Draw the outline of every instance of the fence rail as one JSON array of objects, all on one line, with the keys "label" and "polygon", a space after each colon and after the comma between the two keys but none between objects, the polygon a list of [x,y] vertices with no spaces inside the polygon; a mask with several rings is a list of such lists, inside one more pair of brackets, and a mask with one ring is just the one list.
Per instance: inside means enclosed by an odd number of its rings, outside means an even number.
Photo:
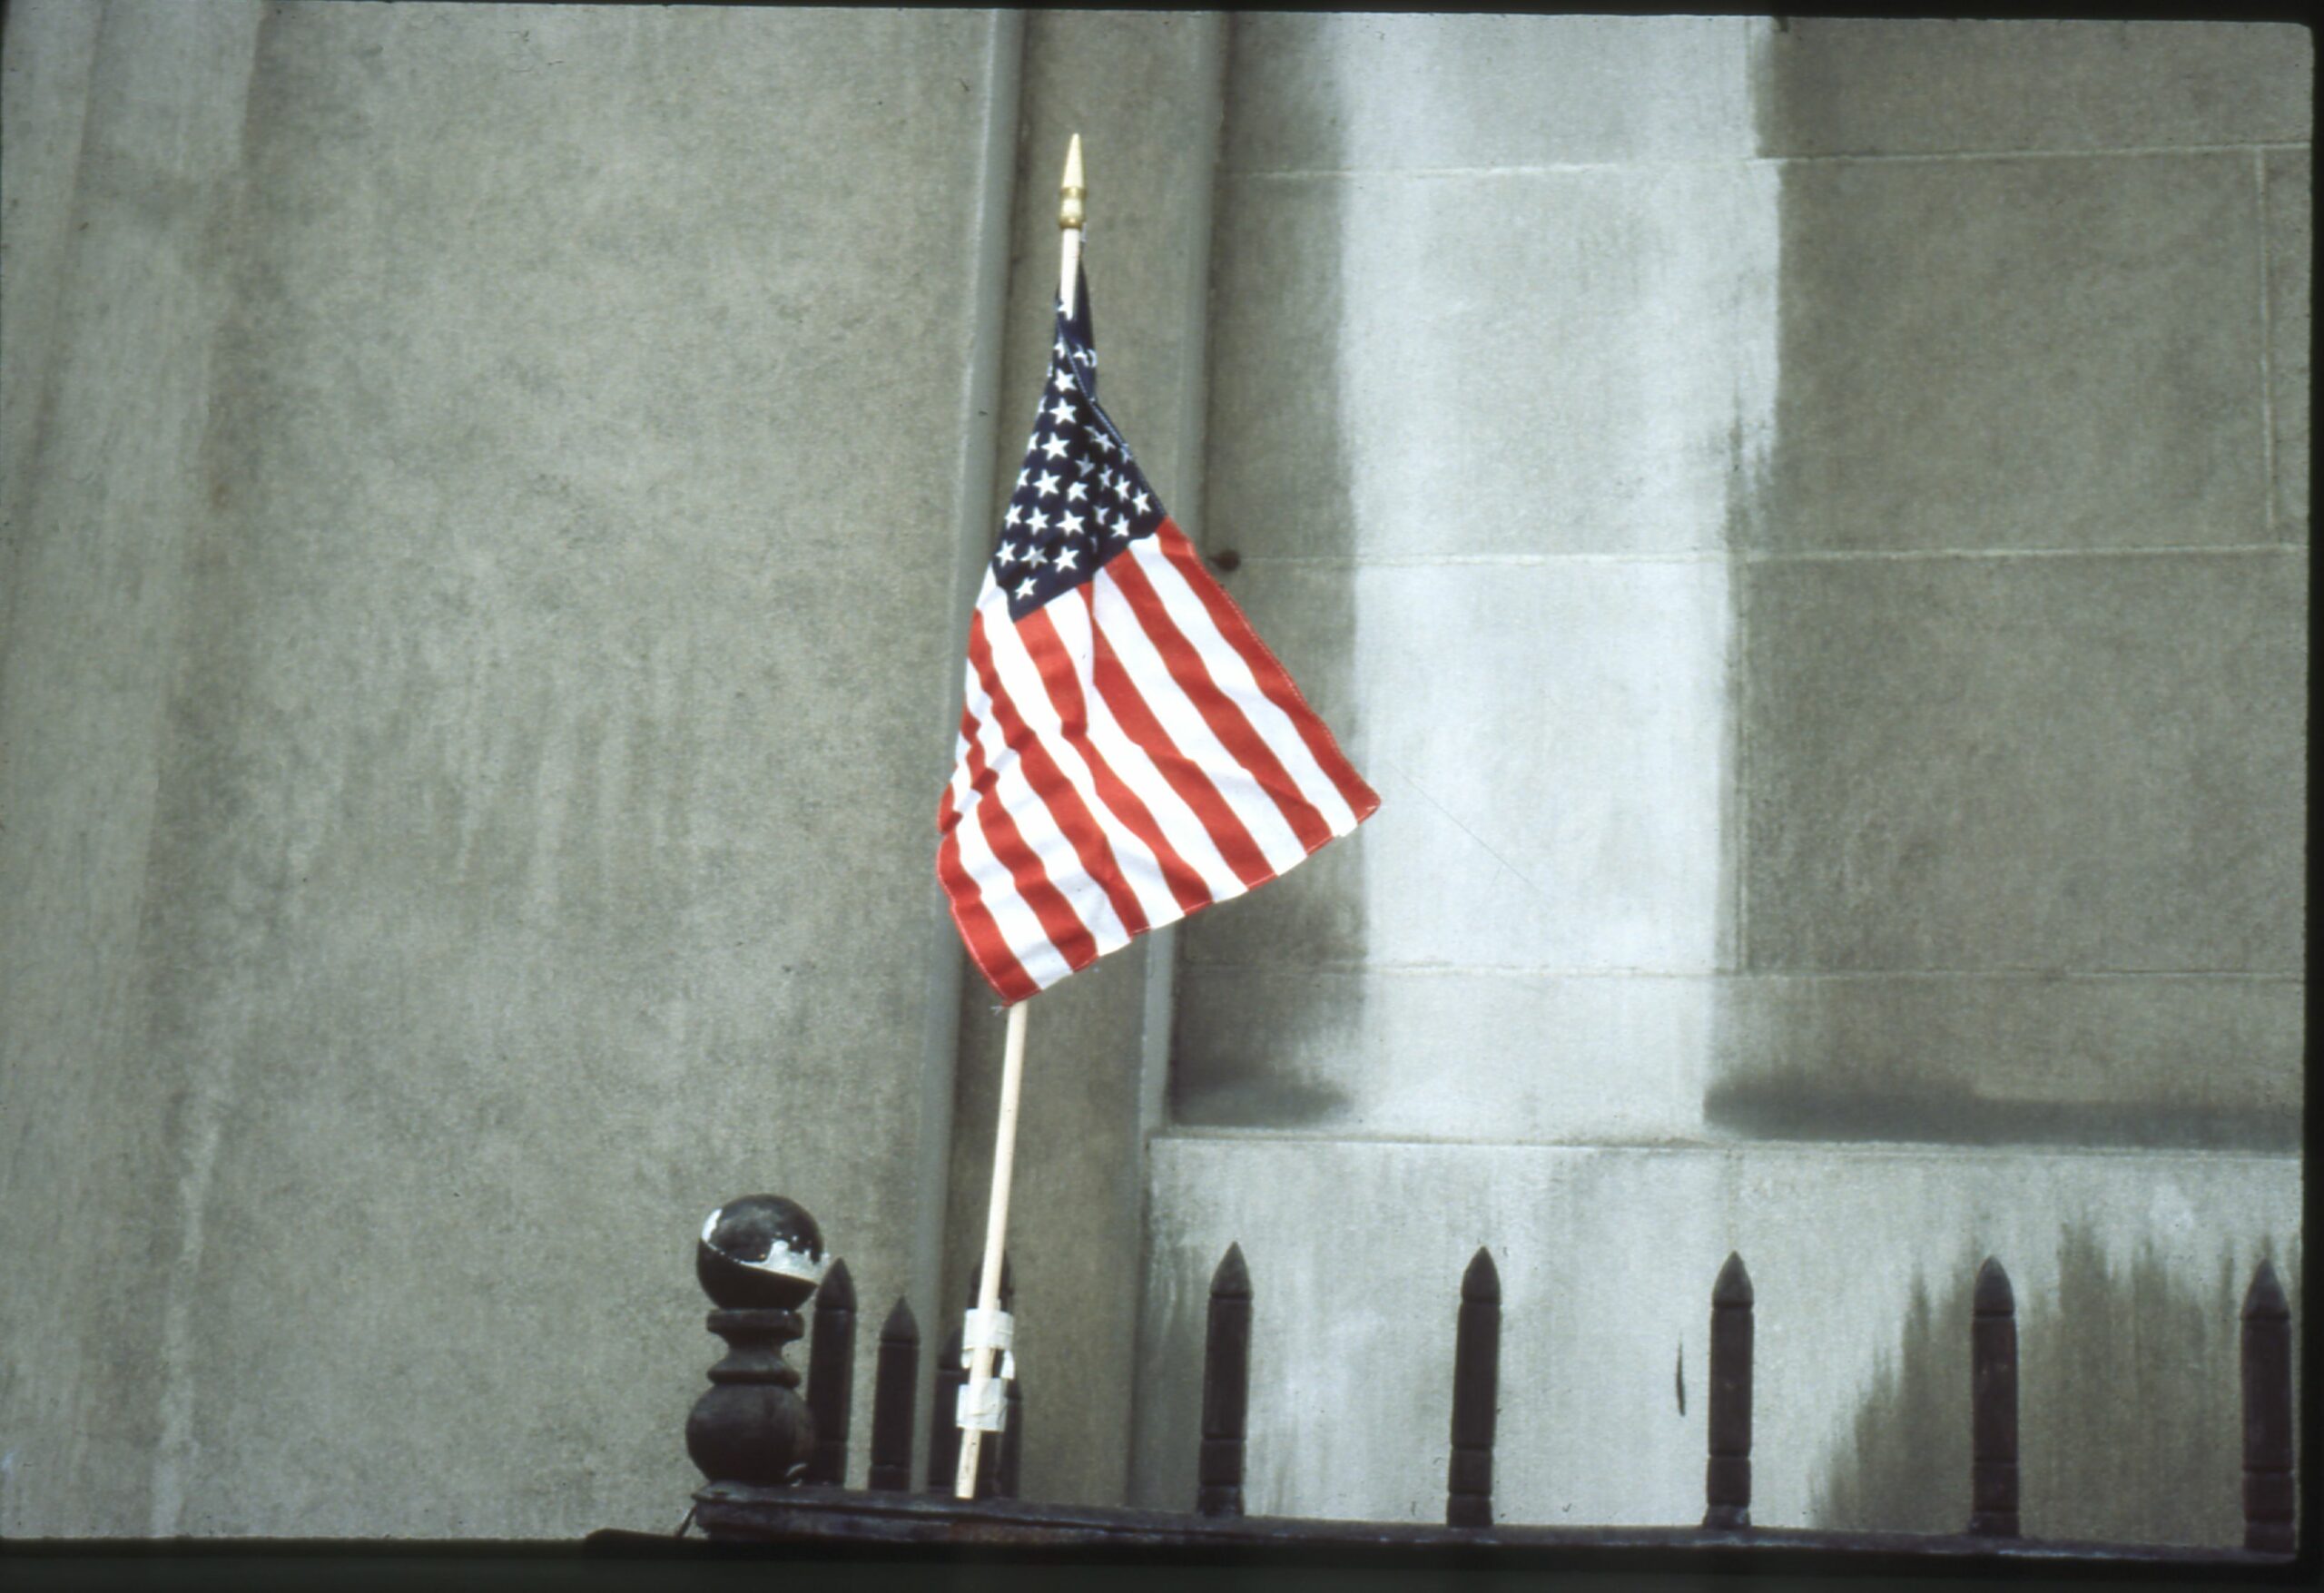
[{"label": "fence rail", "polygon": [[[901,1297],[882,1326],[875,1370],[868,1487],[842,1487],[853,1362],[854,1285],[842,1262],[831,1264],[816,1306],[804,1403],[781,1347],[802,1335],[793,1304],[754,1309],[747,1275],[717,1266],[706,1232],[696,1270],[715,1304],[708,1325],[736,1348],[717,1365],[688,1425],[688,1446],[708,1480],[687,1519],[715,1540],[1143,1550],[1370,1549],[1393,1556],[1588,1557],[1715,1549],[1856,1561],[1896,1556],[2226,1565],[2280,1565],[2295,1549],[2290,1311],[2271,1263],[2260,1262],[2241,1307],[2242,1549],[2025,1539],[2020,1531],[2016,1303],[2003,1264],[1988,1257],[1976,1273],[1971,1321],[1971,1507],[1964,1532],[1940,1535],[1753,1528],[1750,1519],[1755,1291],[1740,1254],[1729,1254],[1710,1288],[1710,1385],[1704,1514],[1699,1528],[1551,1527],[1496,1521],[1492,1496],[1501,1313],[1501,1282],[1488,1250],[1479,1248],[1461,1279],[1455,1321],[1444,1524],[1246,1518],[1244,1499],[1254,1286],[1240,1244],[1229,1245],[1212,1278],[1206,1323],[1196,1488],[1190,1512],[1027,1504],[1016,1500],[1024,1411],[1020,1380],[1009,1379],[1002,1438],[982,1450],[974,1501],[951,1498],[960,1437],[953,1409],[962,1377],[959,1328],[945,1338],[931,1401],[925,1493],[910,1492],[920,1327]],[[1006,1309],[1013,1285],[1005,1257],[1000,1294]]]}]

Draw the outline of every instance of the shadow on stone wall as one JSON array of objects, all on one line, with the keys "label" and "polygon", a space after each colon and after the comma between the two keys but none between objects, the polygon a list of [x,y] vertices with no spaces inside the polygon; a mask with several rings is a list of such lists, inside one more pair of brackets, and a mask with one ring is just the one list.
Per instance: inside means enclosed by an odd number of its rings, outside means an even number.
[{"label": "shadow on stone wall", "polygon": [[[1362,775],[1383,789],[1363,731],[1355,669],[1357,543],[1339,361],[1347,332],[1343,254],[1349,242],[1352,178],[1255,182],[1221,171],[1211,271],[1209,393],[1201,513],[1191,531],[1218,580],[1281,660]],[[1348,1096],[1326,1078],[1301,1074],[1274,1049],[1276,1037],[1333,1036],[1323,1053],[1353,1050],[1362,1029],[1363,979],[1323,972],[1315,964],[1362,965],[1367,958],[1364,847],[1353,836],[1328,844],[1284,880],[1195,916],[1182,933],[1169,1080],[1171,1119],[1206,1126],[1293,1127],[1344,1120]],[[1233,163],[1239,106],[1231,51],[1222,166]],[[1277,525],[1265,505],[1284,500],[1283,481],[1295,484],[1298,525]],[[1274,357],[1241,356],[1240,342],[1263,338]]]},{"label": "shadow on stone wall", "polygon": [[[2026,1536],[2234,1547],[2241,1542],[2240,1311],[2253,1265],[2228,1258],[2205,1286],[2143,1245],[2126,1264],[2112,1260],[2094,1229],[2073,1224],[2060,1234],[2055,1288],[2035,1298],[2019,1293],[2021,1488]],[[1883,1358],[1846,1434],[1826,1457],[1811,1490],[1810,1525],[1826,1529],[1959,1532],[1969,1516],[1971,1304],[1975,1259],[1963,1258],[1934,1303],[1925,1281],[1916,1277],[1897,1349]],[[2299,1298],[2299,1248],[2279,1261],[2289,1293]]]}]

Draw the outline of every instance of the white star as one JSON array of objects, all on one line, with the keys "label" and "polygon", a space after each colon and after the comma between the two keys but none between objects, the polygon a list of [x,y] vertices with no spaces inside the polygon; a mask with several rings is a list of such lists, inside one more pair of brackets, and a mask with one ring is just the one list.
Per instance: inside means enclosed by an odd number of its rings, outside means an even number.
[{"label": "white star", "polygon": [[1015,589],[1015,595],[1019,598],[1029,597],[1036,588],[1036,581],[1029,577]]},{"label": "white star", "polygon": [[1082,481],[1078,479],[1067,485],[1065,497],[1068,501],[1083,501],[1086,497],[1086,484]]},{"label": "white star", "polygon": [[1058,555],[1056,562],[1059,568],[1068,569],[1075,568],[1078,556],[1078,551],[1068,546]]},{"label": "white star", "polygon": [[1023,556],[1022,549],[1017,544],[1005,542],[1000,549],[1000,562],[1004,565],[1013,564],[1021,560]]},{"label": "white star", "polygon": [[1016,485],[1020,489],[1028,484],[1030,472],[1029,467],[1020,470]]},{"label": "white star", "polygon": [[1005,525],[1014,526],[1020,523],[1023,510],[1021,506],[1012,502],[1009,506],[1005,519]]},{"label": "white star", "polygon": [[1059,477],[1045,471],[1038,480],[1038,490],[1042,497],[1052,496],[1056,493]]},{"label": "white star", "polygon": [[1120,477],[1111,485],[1110,491],[1118,500],[1126,499],[1130,479],[1125,475]]},{"label": "white star", "polygon": [[1086,349],[1076,349],[1073,357],[1078,361],[1086,364],[1094,363],[1096,358],[1093,350]]},{"label": "white star", "polygon": [[1039,508],[1035,508],[1029,517],[1029,526],[1032,532],[1037,536],[1047,529],[1050,522],[1045,512]]},{"label": "white star", "polygon": [[1062,516],[1059,525],[1069,535],[1081,535],[1084,520],[1081,515],[1068,512]]},{"label": "white star", "polygon": [[1050,556],[1048,550],[1037,546],[1033,551],[1030,563],[1037,567],[1046,565],[1050,562]]},{"label": "white star", "polygon": [[1147,493],[1140,491],[1134,496],[1134,502],[1138,513],[1143,514],[1148,511],[1151,500]]},{"label": "white star", "polygon": [[1094,471],[1096,465],[1094,458],[1086,457],[1073,461],[1079,476],[1087,477]]},{"label": "white star", "polygon": [[1100,430],[1092,432],[1092,440],[1098,448],[1110,453],[1113,446],[1109,438]]},{"label": "white star", "polygon": [[1061,436],[1050,436],[1042,446],[1042,452],[1051,458],[1055,458],[1064,456],[1068,449],[1068,445]]},{"label": "white star", "polygon": [[1128,522],[1118,516],[1112,523],[1111,536],[1121,538],[1127,538],[1128,534]]},{"label": "white star", "polygon": [[1076,413],[1072,406],[1061,396],[1047,413],[1061,423],[1071,420]]},{"label": "white star", "polygon": [[1062,359],[1068,356],[1070,351],[1068,346],[1061,336],[1054,344],[1054,353],[1058,358]]}]

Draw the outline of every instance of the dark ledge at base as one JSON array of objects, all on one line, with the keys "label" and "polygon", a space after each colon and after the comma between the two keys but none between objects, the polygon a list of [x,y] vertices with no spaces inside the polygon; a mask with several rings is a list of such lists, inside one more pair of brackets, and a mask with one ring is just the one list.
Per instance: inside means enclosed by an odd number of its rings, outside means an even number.
[{"label": "dark ledge at base", "polygon": [[[1457,1561],[1580,1568],[1748,1563],[1766,1570],[1818,1566],[1862,1570],[1940,1561],[2061,1567],[2073,1565],[2280,1568],[2291,1557],[2220,1548],[1782,1529],[1714,1530],[1686,1527],[1551,1527],[1512,1523],[1466,1529],[1429,1523],[1239,1517],[991,1500],[965,1503],[942,1495],[808,1487],[772,1488],[714,1482],[694,1494],[695,1524],[709,1539],[684,1544],[694,1549],[769,1548],[984,1554],[1068,1559],[1155,1559],[1208,1560],[1285,1558],[1417,1566]],[[656,1543],[678,1549],[682,1541],[629,1533],[599,1533],[589,1543],[599,1553],[652,1553]]]}]

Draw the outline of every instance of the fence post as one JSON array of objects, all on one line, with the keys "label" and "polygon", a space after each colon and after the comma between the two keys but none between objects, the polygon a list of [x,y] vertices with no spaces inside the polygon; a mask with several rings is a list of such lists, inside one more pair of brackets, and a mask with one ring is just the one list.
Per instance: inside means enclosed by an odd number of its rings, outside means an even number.
[{"label": "fence post", "polygon": [[1988,1257],[1981,1265],[1974,1283],[1972,1331],[1973,1454],[1972,1511],[1967,1529],[1971,1536],[2013,1538],[2020,1535],[2017,1375],[2018,1362],[2013,1287],[1998,1259]]},{"label": "fence post", "polygon": [[926,1491],[949,1494],[954,1488],[960,1451],[960,1431],[956,1422],[956,1407],[959,1392],[965,1382],[965,1370],[961,1367],[963,1331],[958,1326],[950,1329],[940,1343],[933,1384],[925,1479]]},{"label": "fence post", "polygon": [[813,1421],[815,1441],[804,1480],[809,1484],[842,1484],[852,1411],[854,1332],[856,1300],[851,1276],[843,1260],[833,1261],[818,1293],[813,1314],[807,1380],[807,1403]]},{"label": "fence post", "polygon": [[1011,1379],[1007,1382],[1005,1399],[1005,1427],[1000,1438],[998,1460],[993,1470],[993,1493],[997,1498],[1018,1499],[1023,1419],[1022,1409],[1021,1379]]},{"label": "fence post", "polygon": [[783,1347],[800,1338],[805,1327],[797,1311],[815,1290],[824,1254],[819,1229],[807,1210],[781,1196],[760,1195],[728,1202],[709,1215],[695,1248],[695,1276],[714,1305],[705,1325],[731,1347],[707,1375],[712,1387],[696,1401],[684,1429],[687,1453],[709,1480],[784,1486],[800,1480],[813,1448],[812,1418],[797,1391],[801,1375],[783,1362]]},{"label": "fence post", "polygon": [[1241,1516],[1244,1512],[1243,1490],[1252,1293],[1246,1264],[1237,1244],[1232,1244],[1214,1273],[1209,1294],[1204,1374],[1196,1509],[1205,1516]]},{"label": "fence post", "polygon": [[1707,1510],[1702,1526],[1714,1529],[1737,1529],[1749,1527],[1753,1324],[1754,1291],[1739,1253],[1731,1253],[1717,1278],[1712,1297],[1709,1360],[1709,1450],[1706,1476]]},{"label": "fence post", "polygon": [[1492,1465],[1496,1418],[1501,1289],[1497,1271],[1486,1247],[1480,1246],[1463,1274],[1457,1321],[1446,1509],[1447,1526],[1481,1529],[1492,1525]]},{"label": "fence post", "polygon": [[909,1490],[919,1341],[919,1328],[906,1299],[901,1295],[882,1326],[877,1355],[872,1415],[871,1466],[867,1487],[875,1490],[895,1491]]},{"label": "fence post", "polygon": [[2290,1317],[2287,1298],[2270,1261],[2260,1261],[2241,1309],[2241,1382],[2243,1425],[2245,1548],[2256,1551],[2288,1554],[2295,1550]]}]

